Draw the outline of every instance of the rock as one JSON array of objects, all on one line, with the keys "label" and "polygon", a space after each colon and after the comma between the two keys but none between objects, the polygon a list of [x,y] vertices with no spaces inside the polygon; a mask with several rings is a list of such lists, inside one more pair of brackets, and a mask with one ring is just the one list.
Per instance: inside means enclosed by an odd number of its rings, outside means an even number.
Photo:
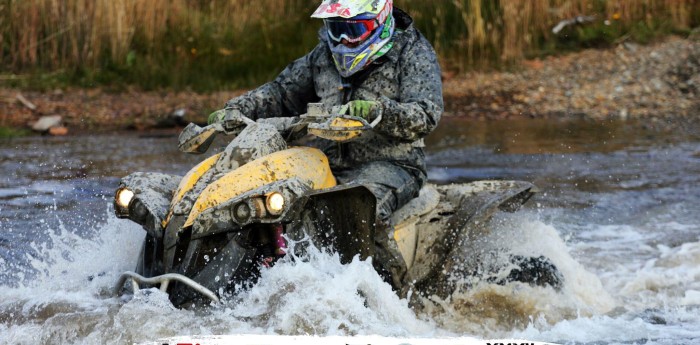
[{"label": "rock", "polygon": [[173,117],[179,117],[181,118],[185,116],[187,112],[188,111],[184,108],[179,108],[181,109],[177,109],[170,115]]},{"label": "rock", "polygon": [[183,108],[179,108],[172,112],[165,118],[159,119],[155,124],[155,128],[171,128],[175,127],[180,126],[180,127],[185,126],[190,123],[185,119],[186,113],[187,115],[187,110]]},{"label": "rock", "polygon": [[629,42],[624,42],[623,45],[627,50],[633,53],[636,53],[639,47],[639,45]]},{"label": "rock", "polygon": [[33,111],[35,111],[37,107],[36,106],[36,105],[31,102],[24,97],[21,93],[19,93],[16,95],[16,99],[22,104],[29,109]]},{"label": "rock", "polygon": [[32,126],[32,130],[39,132],[44,132],[48,131],[51,127],[58,127],[61,125],[62,117],[59,115],[54,115],[52,116],[43,116],[36,122]]},{"label": "rock", "polygon": [[627,108],[622,108],[619,113],[619,117],[623,120],[626,120],[628,118],[629,114],[629,112]]},{"label": "rock", "polygon": [[49,134],[53,136],[64,136],[68,134],[68,130],[66,127],[62,126],[58,126],[54,127],[51,127],[48,131]]}]

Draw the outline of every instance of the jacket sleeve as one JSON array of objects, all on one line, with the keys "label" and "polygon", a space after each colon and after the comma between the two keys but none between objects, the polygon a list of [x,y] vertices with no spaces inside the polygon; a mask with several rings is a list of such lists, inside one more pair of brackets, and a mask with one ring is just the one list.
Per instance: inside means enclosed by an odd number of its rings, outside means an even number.
[{"label": "jacket sleeve", "polygon": [[437,126],[444,109],[442,91],[442,85],[440,68],[434,51],[428,42],[424,37],[420,36],[414,45],[407,48],[401,55],[399,62],[400,69],[399,76],[399,100],[393,100],[386,97],[381,98],[382,109],[382,119],[375,129],[379,132],[402,141],[413,142],[426,136]]},{"label": "jacket sleeve", "polygon": [[295,116],[306,112],[306,105],[319,99],[316,93],[313,78],[313,62],[319,51],[320,44],[315,49],[305,56],[296,60],[286,67],[274,80],[229,101],[224,105],[228,109],[236,109],[246,116],[254,120],[265,118]]}]

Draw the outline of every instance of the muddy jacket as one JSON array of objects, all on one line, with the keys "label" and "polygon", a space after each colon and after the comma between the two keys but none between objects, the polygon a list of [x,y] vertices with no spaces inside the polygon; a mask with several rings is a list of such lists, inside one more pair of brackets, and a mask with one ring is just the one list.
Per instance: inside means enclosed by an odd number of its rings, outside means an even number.
[{"label": "muddy jacket", "polygon": [[320,36],[321,42],[307,55],[293,62],[274,80],[226,103],[227,108],[235,108],[252,119],[287,116],[295,116],[306,113],[306,103],[321,102],[328,106],[342,105],[352,100],[370,100],[379,101],[383,109],[381,122],[375,127],[375,134],[366,140],[341,144],[318,138],[314,144],[325,152],[333,169],[351,168],[373,161],[389,161],[425,176],[425,166],[422,139],[436,127],[443,111],[441,76],[436,56],[429,42],[413,27],[411,16],[396,8],[393,12],[397,25],[391,50],[362,71],[347,79],[342,78],[335,67],[327,41],[326,31],[322,28]]}]

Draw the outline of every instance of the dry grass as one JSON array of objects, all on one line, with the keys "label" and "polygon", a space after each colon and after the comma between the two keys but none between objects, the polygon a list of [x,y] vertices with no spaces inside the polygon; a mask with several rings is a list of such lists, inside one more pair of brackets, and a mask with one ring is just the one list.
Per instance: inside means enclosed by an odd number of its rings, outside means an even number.
[{"label": "dry grass", "polygon": [[2,37],[7,39],[10,65],[23,67],[44,64],[54,67],[78,64],[96,65],[107,53],[114,61],[123,59],[132,48],[136,34],[141,34],[150,48],[155,49],[162,45],[161,40],[169,30],[199,31],[205,22],[214,22],[222,26],[222,31],[233,30],[242,33],[251,22],[259,23],[285,15],[289,1],[237,1],[135,0],[9,0],[0,7],[9,13],[7,26],[2,27]]},{"label": "dry grass", "polygon": [[[7,70],[18,72],[30,70],[59,71],[113,69],[116,73],[141,75],[155,69],[152,78],[164,78],[163,84],[190,84],[192,77],[169,77],[164,69],[186,73],[214,73],[223,69],[227,78],[273,70],[260,78],[268,78],[284,64],[313,46],[317,22],[307,19],[316,2],[305,0],[0,0],[0,64]],[[698,24],[699,0],[454,0],[436,1],[414,0],[396,0],[396,5],[409,11],[415,18],[418,26],[434,44],[446,67],[459,70],[508,64],[542,51],[556,51],[567,39],[588,42],[595,39],[615,39],[633,32],[640,37],[662,31],[686,30]],[[589,28],[581,27],[570,28],[565,39],[552,35],[551,28],[561,20],[594,13],[599,20]],[[236,68],[226,67],[235,58]],[[605,19],[611,22],[607,29],[602,23]]]},{"label": "dry grass", "polygon": [[[430,16],[440,17],[444,20],[433,20],[433,27],[425,30],[445,61],[457,68],[492,66],[516,61],[544,49],[554,50],[565,45],[561,41],[571,40],[578,42],[595,39],[602,40],[613,40],[634,33],[636,39],[647,40],[656,34],[687,30],[692,26],[700,24],[699,19],[693,17],[700,9],[700,2],[691,0],[621,0],[613,1],[591,0],[504,0],[500,1],[474,0],[455,0],[440,2],[417,1],[403,1],[409,11],[416,14],[419,24]],[[550,31],[559,21],[576,17],[580,15],[596,15],[596,21],[586,26],[574,26],[566,29],[561,36],[556,36]]]}]

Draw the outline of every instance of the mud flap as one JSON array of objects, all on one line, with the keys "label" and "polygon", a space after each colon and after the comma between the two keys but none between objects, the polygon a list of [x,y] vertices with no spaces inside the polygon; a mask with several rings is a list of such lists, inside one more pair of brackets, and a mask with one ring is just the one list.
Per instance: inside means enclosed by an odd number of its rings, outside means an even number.
[{"label": "mud flap", "polygon": [[[310,238],[315,246],[339,253],[342,263],[349,263],[355,255],[359,255],[360,259],[365,259],[373,255],[375,250],[374,239],[375,229],[377,225],[376,218],[376,198],[366,187],[355,185],[346,185],[321,191],[310,195],[304,211],[303,229]],[[293,237],[302,238],[303,234],[298,233]]]},{"label": "mud flap", "polygon": [[450,223],[453,224],[452,233],[456,236],[455,240],[463,242],[472,243],[490,230],[485,225],[497,211],[515,212],[538,191],[532,183],[521,181],[479,181],[460,186],[447,187],[443,186],[439,188],[453,205],[458,205],[456,212]]}]

